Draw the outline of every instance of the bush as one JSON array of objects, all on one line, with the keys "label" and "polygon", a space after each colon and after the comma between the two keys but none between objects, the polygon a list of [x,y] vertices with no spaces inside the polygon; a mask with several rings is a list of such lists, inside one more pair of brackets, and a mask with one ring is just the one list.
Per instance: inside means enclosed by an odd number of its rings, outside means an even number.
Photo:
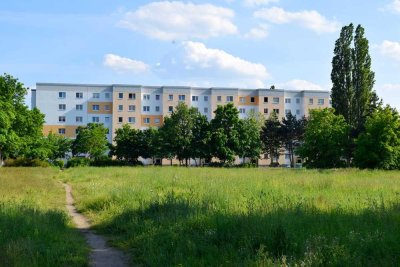
[{"label": "bush", "polygon": [[61,169],[65,168],[64,167],[64,161],[60,160],[54,160],[52,163],[53,166],[58,167]]},{"label": "bush", "polygon": [[4,162],[4,166],[7,167],[49,167],[50,165],[50,163],[46,161],[43,161],[38,159],[18,158],[16,159],[6,159]]},{"label": "bush", "polygon": [[119,160],[114,160],[110,158],[105,156],[94,160],[90,162],[90,166],[101,167],[121,166],[142,166],[143,164],[142,162],[138,161],[134,162],[130,162]]},{"label": "bush", "polygon": [[80,167],[89,166],[90,164],[90,159],[82,157],[74,157],[69,160],[68,161],[66,165],[67,168],[74,167]]}]

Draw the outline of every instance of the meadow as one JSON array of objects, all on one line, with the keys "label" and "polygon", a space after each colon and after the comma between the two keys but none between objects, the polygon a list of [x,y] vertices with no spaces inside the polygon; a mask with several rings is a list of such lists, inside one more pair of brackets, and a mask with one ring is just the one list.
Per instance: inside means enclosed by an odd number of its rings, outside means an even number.
[{"label": "meadow", "polygon": [[291,266],[397,266],[400,260],[400,171],[323,170],[257,169],[179,168],[175,167],[122,167],[116,168],[75,168],[64,171],[59,177],[73,186],[78,209],[90,218],[96,230],[109,238],[112,244],[130,254],[135,265],[151,266],[270,266],[274,265]]},{"label": "meadow", "polygon": [[65,209],[65,192],[58,178],[60,171],[53,168],[0,168],[0,266],[30,267],[57,266],[88,266],[88,249],[82,236],[74,230]]}]

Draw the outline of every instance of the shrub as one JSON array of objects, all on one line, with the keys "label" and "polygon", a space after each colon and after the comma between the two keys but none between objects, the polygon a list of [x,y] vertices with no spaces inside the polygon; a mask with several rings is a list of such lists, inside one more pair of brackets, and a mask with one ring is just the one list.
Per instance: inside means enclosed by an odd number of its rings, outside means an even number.
[{"label": "shrub", "polygon": [[46,161],[44,161],[37,159],[19,158],[15,159],[6,159],[4,162],[4,166],[9,167],[49,167],[50,165],[50,163]]},{"label": "shrub", "polygon": [[119,166],[134,166],[143,165],[143,163],[139,161],[131,162],[119,160],[114,160],[110,158],[105,156],[106,157],[102,157],[90,162],[90,166],[100,167]]},{"label": "shrub", "polygon": [[90,164],[90,159],[82,157],[74,157],[69,160],[68,161],[66,165],[67,168],[74,167],[80,167],[89,166]]},{"label": "shrub", "polygon": [[64,161],[60,160],[54,160],[52,163],[53,166],[58,167],[61,169],[65,168],[64,167]]}]

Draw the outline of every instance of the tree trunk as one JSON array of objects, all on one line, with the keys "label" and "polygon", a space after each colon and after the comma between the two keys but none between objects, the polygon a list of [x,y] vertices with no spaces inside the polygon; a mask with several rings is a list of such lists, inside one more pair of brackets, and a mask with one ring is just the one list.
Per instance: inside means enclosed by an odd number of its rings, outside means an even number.
[{"label": "tree trunk", "polygon": [[171,157],[170,162],[170,166],[174,165],[173,164],[173,159]]}]

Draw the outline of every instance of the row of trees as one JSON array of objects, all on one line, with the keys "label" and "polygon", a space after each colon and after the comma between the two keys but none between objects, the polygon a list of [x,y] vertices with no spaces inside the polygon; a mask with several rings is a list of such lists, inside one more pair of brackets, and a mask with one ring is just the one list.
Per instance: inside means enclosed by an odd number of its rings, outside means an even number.
[{"label": "row of trees", "polygon": [[209,162],[213,158],[218,158],[221,164],[232,164],[236,157],[242,158],[244,163],[247,158],[254,163],[262,153],[269,155],[272,165],[277,157],[282,153],[282,147],[286,147],[290,155],[291,161],[294,165],[294,150],[301,140],[304,130],[306,119],[298,119],[290,114],[281,123],[275,113],[264,122],[263,115],[256,113],[250,113],[246,119],[239,119],[239,113],[236,107],[232,104],[218,107],[215,111],[215,117],[210,121],[196,109],[187,107],[184,103],[180,103],[172,113],[170,117],[166,117],[163,126],[159,129],[136,130],[126,125],[116,131],[115,144],[111,150],[111,154],[122,160],[126,160],[133,163],[137,162],[139,157],[146,158],[164,158],[171,159],[177,158],[183,165],[188,165],[192,158],[198,165],[205,161]]}]

